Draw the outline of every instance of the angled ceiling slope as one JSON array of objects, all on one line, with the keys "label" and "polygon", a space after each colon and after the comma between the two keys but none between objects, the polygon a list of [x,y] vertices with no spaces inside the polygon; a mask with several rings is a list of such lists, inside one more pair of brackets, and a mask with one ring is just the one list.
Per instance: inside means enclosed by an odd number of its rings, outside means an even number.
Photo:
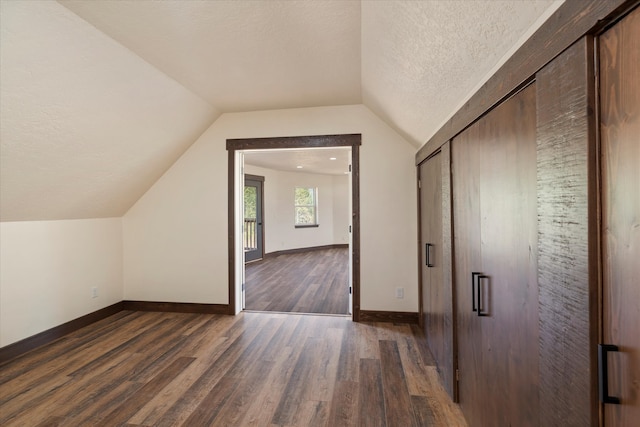
[{"label": "angled ceiling slope", "polygon": [[134,203],[219,115],[215,108],[59,4],[51,1],[1,1],[0,26],[0,218],[4,221],[49,220],[122,216]]},{"label": "angled ceiling slope", "polygon": [[363,103],[417,147],[427,140],[504,58],[562,2],[549,0],[377,1],[109,1],[1,1],[0,123],[1,131],[0,219],[4,221],[121,216],[221,113]]},{"label": "angled ceiling slope", "polygon": [[59,0],[62,4],[203,98],[223,112],[236,112],[333,105],[360,104],[360,3],[356,1],[331,0],[313,1],[109,1]]},{"label": "angled ceiling slope", "polygon": [[216,1],[212,2],[184,1],[165,1],[161,2],[58,0],[64,5],[224,112],[231,112],[363,103],[417,147],[424,143],[490,74],[494,66],[523,42],[563,1],[550,0],[439,0],[417,1],[386,0],[368,1]]}]

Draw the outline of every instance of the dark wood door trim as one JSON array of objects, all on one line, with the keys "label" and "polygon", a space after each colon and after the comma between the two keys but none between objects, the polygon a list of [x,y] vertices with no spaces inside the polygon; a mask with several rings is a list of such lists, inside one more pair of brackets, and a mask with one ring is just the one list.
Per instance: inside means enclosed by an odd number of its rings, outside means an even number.
[{"label": "dark wood door trim", "polygon": [[234,139],[227,139],[226,146],[228,153],[228,262],[229,282],[228,286],[229,300],[228,313],[235,314],[236,309],[235,304],[236,299],[235,290],[235,205],[234,201],[235,159],[235,152],[241,150],[256,150],[292,148],[351,147],[352,165],[352,243],[352,298],[353,302],[352,313],[353,321],[360,321],[360,219],[359,186],[359,148],[362,138],[361,134],[341,134],[339,135],[324,135],[289,137]]},{"label": "dark wood door trim", "polygon": [[246,174],[245,175],[245,179],[248,180],[258,181],[265,182],[265,177],[256,175]]}]

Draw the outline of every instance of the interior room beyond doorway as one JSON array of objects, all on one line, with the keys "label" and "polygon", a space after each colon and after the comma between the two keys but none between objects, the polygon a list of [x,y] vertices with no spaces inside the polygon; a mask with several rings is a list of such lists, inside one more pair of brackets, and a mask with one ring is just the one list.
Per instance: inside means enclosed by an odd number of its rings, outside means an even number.
[{"label": "interior room beyond doorway", "polygon": [[[350,315],[350,223],[351,201],[350,174],[351,152],[350,147],[334,147],[325,149],[308,149],[244,151],[245,193],[247,178],[263,177],[262,219],[258,222],[262,225],[263,255],[256,261],[255,249],[245,253],[245,266],[244,279],[245,291],[244,308],[248,310]],[[306,200],[298,200],[303,192]],[[245,217],[245,223],[254,219]]]}]

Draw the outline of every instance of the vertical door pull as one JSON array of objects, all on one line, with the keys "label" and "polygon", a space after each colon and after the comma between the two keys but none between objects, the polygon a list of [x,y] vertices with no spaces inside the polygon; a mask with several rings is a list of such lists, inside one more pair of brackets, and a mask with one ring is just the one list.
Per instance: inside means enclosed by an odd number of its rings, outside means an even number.
[{"label": "vertical door pull", "polygon": [[476,277],[481,275],[483,273],[477,272],[472,272],[472,292],[471,290],[472,298],[472,312],[477,312],[478,310],[477,306],[476,305]]},{"label": "vertical door pull", "polygon": [[483,312],[483,308],[481,307],[482,297],[483,296],[481,283],[482,285],[482,279],[489,279],[489,276],[481,274],[480,273],[477,277],[477,301],[478,301],[477,305],[478,307],[477,312],[479,317],[488,316],[489,316],[489,314]]},{"label": "vertical door pull", "polygon": [[431,248],[433,245],[429,243],[426,243],[425,251],[426,255],[426,266],[429,267],[434,267],[434,266],[431,259]]},{"label": "vertical door pull", "polygon": [[619,348],[615,345],[607,344],[598,344],[598,369],[599,391],[599,398],[601,403],[620,404],[620,398],[609,396],[608,391],[608,364],[607,357],[609,351],[617,352]]}]

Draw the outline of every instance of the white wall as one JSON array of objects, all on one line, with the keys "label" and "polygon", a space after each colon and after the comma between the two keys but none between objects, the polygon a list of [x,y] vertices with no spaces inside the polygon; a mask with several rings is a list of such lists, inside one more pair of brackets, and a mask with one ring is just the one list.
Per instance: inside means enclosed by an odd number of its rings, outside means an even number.
[{"label": "white wall", "polygon": [[[329,134],[362,133],[362,143],[360,150],[361,264],[361,309],[416,312],[418,308],[417,267],[417,235],[414,148],[363,105],[355,105],[223,114],[123,217],[125,299],[227,304],[228,300],[227,211],[227,162],[226,139]],[[394,291],[397,286],[405,287],[405,299],[394,299]]]},{"label": "white wall", "polygon": [[[348,177],[327,175],[279,171],[245,164],[245,173],[264,176],[265,180],[264,187],[265,195],[264,206],[265,242],[265,254],[277,251],[335,244],[348,243],[348,235],[347,231],[349,215],[348,206]],[[318,188],[319,228],[294,228],[294,188],[299,186]]]},{"label": "white wall", "polygon": [[350,209],[350,200],[351,196],[350,191],[349,181],[352,177],[345,175],[340,176],[333,176],[333,221],[333,244],[349,244],[349,239]]},{"label": "white wall", "polygon": [[[122,263],[122,223],[120,218],[101,219],[15,222],[1,222],[0,228],[0,348],[123,300]],[[92,287],[98,287],[98,298],[92,298]]]}]

